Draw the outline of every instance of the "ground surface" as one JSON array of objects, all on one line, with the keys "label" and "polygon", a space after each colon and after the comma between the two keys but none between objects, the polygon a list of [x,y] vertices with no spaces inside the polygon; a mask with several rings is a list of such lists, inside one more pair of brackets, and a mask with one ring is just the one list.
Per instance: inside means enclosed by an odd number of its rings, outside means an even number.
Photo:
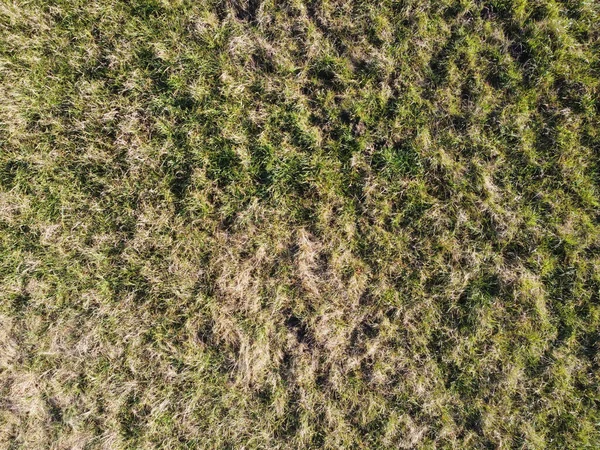
[{"label": "ground surface", "polygon": [[331,1],[273,0],[145,1],[3,0],[0,7],[0,447],[30,449],[212,448],[217,449],[539,448],[580,449],[600,447],[600,4],[594,0]]}]

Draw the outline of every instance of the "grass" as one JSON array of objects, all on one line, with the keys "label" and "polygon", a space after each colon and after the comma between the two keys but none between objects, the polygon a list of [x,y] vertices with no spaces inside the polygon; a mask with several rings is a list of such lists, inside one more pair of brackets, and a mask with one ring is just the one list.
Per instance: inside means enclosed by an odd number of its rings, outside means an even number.
[{"label": "grass", "polygon": [[389,1],[309,0],[85,0],[4,0],[0,8],[0,446],[9,449],[114,449],[159,448],[270,449],[405,448],[592,449],[600,447],[600,5],[592,0]]}]

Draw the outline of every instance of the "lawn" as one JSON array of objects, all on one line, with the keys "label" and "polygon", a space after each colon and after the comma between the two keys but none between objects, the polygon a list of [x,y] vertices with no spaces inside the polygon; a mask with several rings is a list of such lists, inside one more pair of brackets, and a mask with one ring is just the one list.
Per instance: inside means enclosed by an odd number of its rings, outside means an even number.
[{"label": "lawn", "polygon": [[19,449],[600,449],[600,2],[593,0],[30,0],[0,0],[0,448]]}]

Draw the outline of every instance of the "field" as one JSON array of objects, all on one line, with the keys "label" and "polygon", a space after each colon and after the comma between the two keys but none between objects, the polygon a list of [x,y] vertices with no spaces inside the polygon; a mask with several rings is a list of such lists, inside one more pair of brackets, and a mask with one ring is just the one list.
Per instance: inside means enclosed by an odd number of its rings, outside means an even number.
[{"label": "field", "polygon": [[1,0],[0,5],[0,449],[600,449],[600,2],[593,0],[322,0]]}]

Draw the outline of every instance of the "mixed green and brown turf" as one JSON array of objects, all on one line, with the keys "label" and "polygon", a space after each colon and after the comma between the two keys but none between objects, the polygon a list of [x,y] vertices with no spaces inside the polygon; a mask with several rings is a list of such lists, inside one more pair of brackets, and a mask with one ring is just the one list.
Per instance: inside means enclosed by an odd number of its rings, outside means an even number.
[{"label": "mixed green and brown turf", "polygon": [[600,3],[595,0],[442,0],[438,1],[190,0],[4,0],[0,2],[0,447],[8,449],[398,449],[596,449],[600,447]]}]

